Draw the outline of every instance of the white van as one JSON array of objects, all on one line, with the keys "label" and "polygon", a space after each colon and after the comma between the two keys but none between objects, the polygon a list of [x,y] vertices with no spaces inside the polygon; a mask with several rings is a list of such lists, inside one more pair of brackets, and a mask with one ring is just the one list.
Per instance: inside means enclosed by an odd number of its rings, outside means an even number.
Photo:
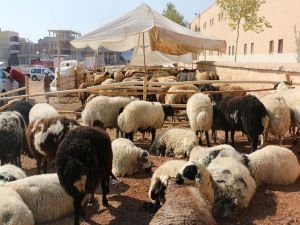
[{"label": "white van", "polygon": [[55,75],[50,69],[42,67],[32,67],[29,72],[31,73],[28,74],[31,79],[32,79],[32,81],[42,80],[44,78],[44,74],[45,70],[48,70],[49,71],[49,75],[51,80],[54,80],[55,76]]}]

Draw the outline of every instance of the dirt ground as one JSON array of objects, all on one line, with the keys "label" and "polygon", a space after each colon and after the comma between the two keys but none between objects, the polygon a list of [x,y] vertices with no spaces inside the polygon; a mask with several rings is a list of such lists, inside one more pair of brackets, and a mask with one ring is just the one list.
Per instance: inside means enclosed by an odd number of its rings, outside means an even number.
[{"label": "dirt ground", "polygon": [[[151,175],[141,171],[141,172],[125,178],[120,178],[118,183],[110,184],[110,194],[108,198],[110,206],[106,209],[101,205],[96,205],[90,208],[86,209],[86,219],[82,220],[81,225],[102,225],[106,224],[117,225],[147,225],[151,220],[152,216],[150,211],[144,207],[144,203],[148,201],[148,191]],[[291,185],[285,186],[267,186],[259,187],[249,207],[236,218],[232,220],[226,220],[218,221],[219,225],[300,225],[300,177],[297,182]],[[75,98],[63,98],[59,101],[55,98],[51,98],[49,103],[59,110],[74,110],[80,106],[79,101]],[[236,149],[242,152],[250,153],[250,147],[247,139],[238,133],[236,136]],[[36,168],[35,161],[23,156],[22,164],[28,175],[34,174]],[[48,225],[68,225],[73,223],[72,214],[67,217],[47,224]],[[294,151],[299,156],[299,146],[292,146],[292,137],[287,137],[284,141],[284,146]],[[36,93],[42,91],[42,82],[31,82],[30,93]],[[152,161],[156,167],[171,158],[163,158],[155,156],[151,156]],[[145,149],[149,149],[150,141],[140,142],[142,141],[134,141],[137,145]],[[220,131],[220,136],[218,140],[218,145],[225,142]],[[44,97],[36,97],[35,102],[45,102]],[[101,195],[98,191],[97,196],[99,204],[101,203]],[[114,131],[109,131],[111,138],[114,139]],[[269,144],[276,144],[276,141],[271,140]],[[155,171],[155,167],[151,170]]]}]

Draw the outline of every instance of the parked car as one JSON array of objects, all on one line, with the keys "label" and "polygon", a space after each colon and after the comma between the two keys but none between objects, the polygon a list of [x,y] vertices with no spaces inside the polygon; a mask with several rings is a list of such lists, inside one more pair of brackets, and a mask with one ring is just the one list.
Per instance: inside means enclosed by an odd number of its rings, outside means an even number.
[{"label": "parked car", "polygon": [[0,92],[2,93],[13,90],[15,88],[17,88],[18,84],[14,81],[13,81],[9,78],[9,74],[1,68],[0,69]]},{"label": "parked car", "polygon": [[29,74],[27,74],[33,81],[42,80],[44,78],[44,74],[45,70],[48,70],[49,71],[49,75],[51,80],[54,80],[55,76],[55,75],[50,69],[42,67],[32,67],[29,72]]}]

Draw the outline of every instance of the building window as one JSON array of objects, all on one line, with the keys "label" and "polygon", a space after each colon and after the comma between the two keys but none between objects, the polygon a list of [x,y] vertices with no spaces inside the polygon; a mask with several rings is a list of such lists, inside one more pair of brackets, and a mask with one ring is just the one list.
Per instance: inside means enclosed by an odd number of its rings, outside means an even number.
[{"label": "building window", "polygon": [[244,55],[247,55],[247,44],[244,44]]},{"label": "building window", "polygon": [[223,21],[223,12],[221,12],[221,16],[220,20]]},{"label": "building window", "polygon": [[279,39],[278,42],[278,53],[283,53],[283,39]]},{"label": "building window", "polygon": [[236,54],[235,53],[235,50],[233,45],[232,47],[232,55]]},{"label": "building window", "polygon": [[269,42],[269,54],[273,54],[274,52],[274,41],[273,40]]},{"label": "building window", "polygon": [[198,28],[196,24],[195,27],[195,32],[197,32]]},{"label": "building window", "polygon": [[207,29],[206,28],[206,21],[203,25],[203,30]]},{"label": "building window", "polygon": [[211,26],[215,25],[214,24],[214,18],[212,18],[211,21]]},{"label": "building window", "polygon": [[251,43],[251,54],[254,54],[254,43]]},{"label": "building window", "polygon": [[228,55],[231,55],[231,46],[229,46],[228,49]]}]

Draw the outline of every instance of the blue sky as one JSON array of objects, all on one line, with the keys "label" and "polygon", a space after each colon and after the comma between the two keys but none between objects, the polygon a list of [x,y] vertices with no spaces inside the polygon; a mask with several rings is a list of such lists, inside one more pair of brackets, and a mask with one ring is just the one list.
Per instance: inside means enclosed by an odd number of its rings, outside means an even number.
[{"label": "blue sky", "polygon": [[[14,0],[1,0],[0,26],[1,30],[10,30],[18,32],[20,37],[28,38],[35,42],[40,38],[48,35],[47,29],[69,29],[80,32],[82,34],[89,32],[133,9],[142,3],[142,0],[109,0],[105,1],[95,0]],[[162,12],[168,1],[172,2],[180,13],[190,22],[195,17],[194,13],[198,13],[203,11],[215,1],[213,0],[145,0],[143,1],[159,12]]]}]

